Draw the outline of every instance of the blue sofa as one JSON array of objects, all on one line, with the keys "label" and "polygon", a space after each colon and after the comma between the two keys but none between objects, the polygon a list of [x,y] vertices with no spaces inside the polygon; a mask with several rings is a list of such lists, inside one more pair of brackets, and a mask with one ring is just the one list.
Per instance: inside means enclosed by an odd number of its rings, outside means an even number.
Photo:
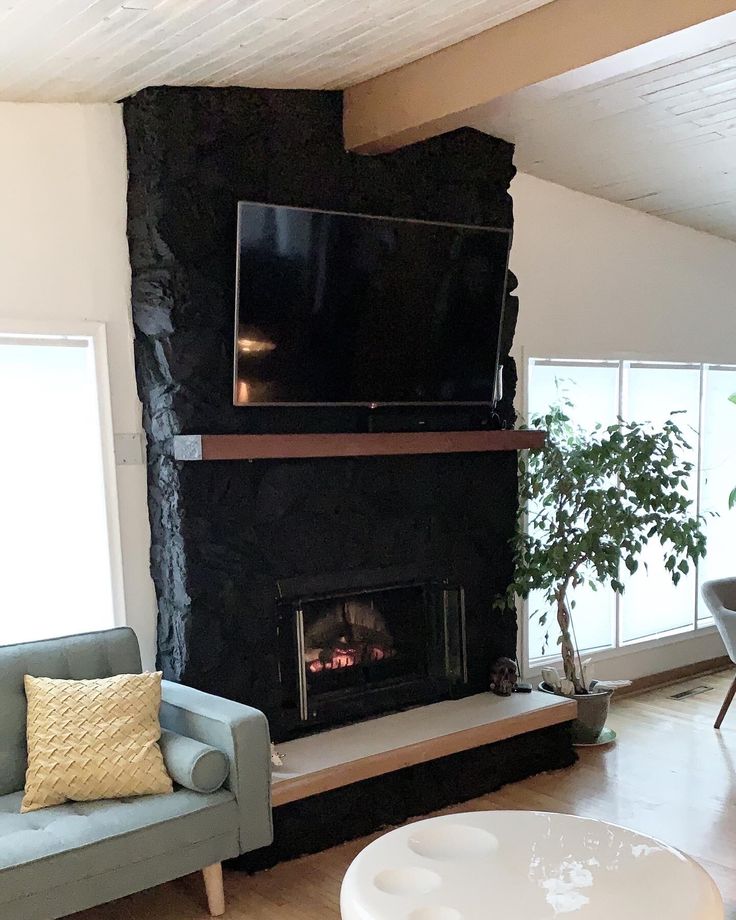
[{"label": "blue sofa", "polygon": [[61,805],[20,815],[26,765],[26,703],[23,685],[23,674],[71,679],[88,679],[142,671],[138,643],[132,630],[125,628],[0,648],[0,917],[15,920],[53,920],[202,869],[211,913],[217,916],[224,911],[220,862],[272,842],[269,732],[265,716],[255,709],[164,680],[162,686],[161,727],[223,751],[229,760],[229,774],[222,788],[208,794],[175,785],[174,794]]}]

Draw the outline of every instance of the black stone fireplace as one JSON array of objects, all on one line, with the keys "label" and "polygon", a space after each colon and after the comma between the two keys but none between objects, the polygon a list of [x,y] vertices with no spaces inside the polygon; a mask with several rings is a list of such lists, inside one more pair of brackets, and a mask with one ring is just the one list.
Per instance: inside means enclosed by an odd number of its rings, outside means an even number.
[{"label": "black stone fireplace", "polygon": [[398,709],[438,701],[463,688],[468,683],[464,589],[452,579],[404,568],[354,572],[326,577],[288,579],[279,582],[277,612],[279,647],[279,677],[282,703],[281,722],[288,737]]},{"label": "black stone fireplace", "polygon": [[[237,202],[241,200],[506,228],[514,223],[508,187],[514,173],[512,145],[467,128],[379,157],[345,153],[340,92],[156,87],[145,90],[124,103],[129,173],[128,211],[136,369],[147,440],[151,565],[158,601],[158,663],[166,677],[264,710],[275,742],[384,711],[487,691],[490,662],[516,652],[516,612],[495,610],[493,602],[514,576],[509,540],[517,519],[517,465],[515,452],[183,462],[174,456],[174,436],[192,434],[298,434],[366,431],[364,414],[349,406],[242,408],[231,405]],[[275,844],[240,861],[250,869],[318,849],[575,760],[564,725],[412,766],[280,806],[274,810]],[[474,426],[451,407],[430,412],[394,406],[378,431],[441,431]],[[499,427],[513,427],[516,373],[509,354],[516,320],[517,298],[508,293],[501,345],[505,394],[495,417]]]},{"label": "black stone fireplace", "polygon": [[[237,205],[241,200],[506,228],[514,224],[508,187],[514,172],[511,145],[468,128],[382,156],[368,157],[345,153],[341,127],[341,93],[327,92],[159,87],[145,90],[125,102],[129,179],[128,208],[136,369],[147,437],[151,564],[158,602],[158,663],[167,678],[258,707],[268,716],[274,741],[383,712],[486,690],[492,660],[515,652],[516,613],[494,610],[493,599],[508,586],[513,570],[509,541],[517,516],[516,454],[509,452],[187,462],[174,458],[173,437],[190,434],[298,434],[366,431],[366,408],[342,405],[234,407],[231,399]],[[389,407],[373,431],[423,431],[473,428],[473,414],[455,407]],[[509,353],[518,309],[510,278],[500,347],[505,385],[495,424],[512,428],[515,367]],[[300,608],[303,628],[302,650],[297,642]]]}]

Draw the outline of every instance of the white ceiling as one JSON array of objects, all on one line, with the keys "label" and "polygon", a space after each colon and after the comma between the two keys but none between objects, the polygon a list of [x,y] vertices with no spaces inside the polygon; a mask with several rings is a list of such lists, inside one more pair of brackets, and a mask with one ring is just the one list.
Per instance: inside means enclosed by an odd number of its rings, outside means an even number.
[{"label": "white ceiling", "polygon": [[[352,85],[443,48],[546,3],[551,0],[0,0],[0,101],[114,101],[150,85],[254,86],[337,89]],[[472,125],[517,143],[516,164],[522,171],[736,241],[736,17],[722,17],[693,32],[677,53],[659,54],[655,42],[644,55],[620,56],[526,89],[495,102],[474,115]]]},{"label": "white ceiling", "polygon": [[0,101],[113,101],[152,84],[310,88],[343,88],[412,61],[542,5],[551,0],[0,0]]},{"label": "white ceiling", "polygon": [[736,24],[725,16],[707,31],[709,40],[703,46],[593,82],[582,70],[523,90],[485,108],[473,120],[474,126],[516,142],[515,165],[524,172],[713,234],[736,240]]}]

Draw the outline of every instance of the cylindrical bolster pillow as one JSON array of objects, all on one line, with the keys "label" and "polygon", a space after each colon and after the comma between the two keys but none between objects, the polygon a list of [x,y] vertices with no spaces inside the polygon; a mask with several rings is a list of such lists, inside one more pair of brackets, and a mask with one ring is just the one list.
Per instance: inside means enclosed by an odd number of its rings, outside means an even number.
[{"label": "cylindrical bolster pillow", "polygon": [[219,750],[196,740],[163,729],[159,743],[162,752],[166,769],[174,782],[193,791],[204,793],[212,793],[222,786],[229,773],[229,761],[227,756]]}]

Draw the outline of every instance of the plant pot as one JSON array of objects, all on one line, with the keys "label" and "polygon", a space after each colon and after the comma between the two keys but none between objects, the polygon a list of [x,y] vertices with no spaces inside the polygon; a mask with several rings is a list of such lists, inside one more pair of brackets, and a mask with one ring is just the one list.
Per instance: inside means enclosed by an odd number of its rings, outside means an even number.
[{"label": "plant pot", "polygon": [[570,696],[556,693],[552,687],[544,682],[540,682],[539,687],[540,691],[570,699],[574,699],[578,705],[578,714],[571,727],[574,743],[590,743],[596,741],[605,725],[608,716],[610,700],[613,693],[612,689],[597,690],[594,686],[588,694],[577,694]]}]

